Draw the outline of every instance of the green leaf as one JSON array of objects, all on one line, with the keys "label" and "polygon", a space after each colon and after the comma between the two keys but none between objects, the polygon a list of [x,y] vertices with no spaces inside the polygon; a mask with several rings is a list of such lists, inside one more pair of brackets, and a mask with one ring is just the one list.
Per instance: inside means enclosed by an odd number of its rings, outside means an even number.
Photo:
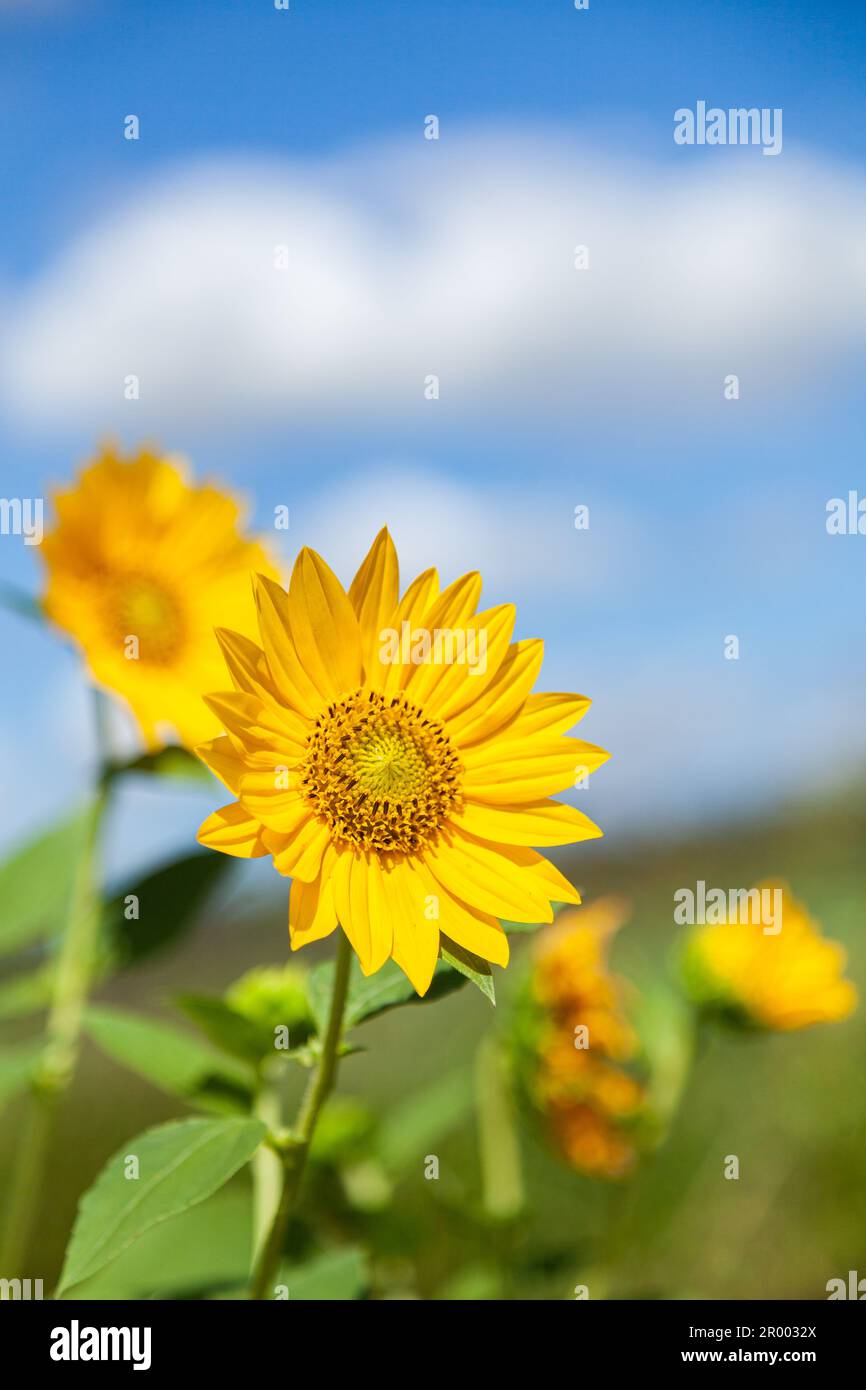
[{"label": "green leaf", "polygon": [[109,1056],[163,1090],[209,1110],[248,1112],[252,1103],[253,1077],[250,1071],[189,1034],[161,1021],[113,1008],[91,1006],[85,1015],[84,1026],[87,1033]]},{"label": "green leaf", "polygon": [[3,581],[0,585],[0,604],[8,610],[31,621],[37,622],[41,624],[45,622],[45,614],[40,602],[26,591]]},{"label": "green leaf", "polygon": [[152,753],[142,754],[128,761],[111,763],[105,771],[112,778],[129,774],[138,774],[184,781],[193,781],[212,786],[214,782],[213,776],[204,764],[193,753],[179,746],[169,746]]},{"label": "green leaf", "polygon": [[42,1043],[38,1040],[31,1040],[0,1050],[0,1109],[4,1106],[18,1093],[26,1088],[42,1050]]},{"label": "green leaf", "polygon": [[8,954],[41,938],[60,931],[65,921],[79,859],[86,842],[92,811],[88,808],[61,822],[17,850],[0,867],[0,953]]},{"label": "green leaf", "polygon": [[189,993],[175,997],[175,1002],[183,1011],[218,1047],[256,1066],[266,1056],[287,1054],[275,1053],[273,1031],[254,1022],[234,1008],[221,997]]},{"label": "green leaf", "polygon": [[[206,900],[232,866],[229,856],[199,851],[159,867],[117,895],[104,909],[104,936],[111,963],[120,968],[130,967],[176,941],[196,920]],[[127,902],[132,895],[137,901],[138,918],[126,918]]]},{"label": "green leaf", "polygon": [[365,1289],[368,1281],[365,1252],[357,1247],[349,1247],[328,1252],[301,1266],[283,1267],[276,1282],[286,1288],[291,1301],[344,1301],[357,1299]]},{"label": "green leaf", "polygon": [[218,1291],[243,1286],[249,1275],[252,1220],[251,1192],[235,1184],[173,1218],[156,1225],[99,1272],[76,1287],[65,1297],[88,1302],[96,1300],[131,1300],[212,1296]]},{"label": "green leaf", "polygon": [[440,958],[475,985],[491,1002],[495,1006],[495,991],[490,963],[453,941],[443,934],[440,934]]},{"label": "green leaf", "polygon": [[[404,1005],[425,1004],[447,995],[463,985],[465,979],[442,960],[438,963],[429,991],[423,998],[418,995],[409,980],[393,961],[388,961],[379,971],[368,977],[363,976],[357,961],[353,961],[343,1026],[347,1030],[390,1009]],[[308,992],[311,1010],[320,1034],[325,1032],[333,986],[334,962],[328,961],[316,967],[308,978]]]},{"label": "green leaf", "polygon": [[[158,1126],[127,1142],[109,1161],[81,1201],[58,1288],[58,1294],[96,1273],[151,1228],[206,1199],[224,1185],[253,1155],[266,1133],[266,1126],[256,1119],[193,1119]],[[137,1157],[139,1178],[125,1177],[130,1155]]]}]

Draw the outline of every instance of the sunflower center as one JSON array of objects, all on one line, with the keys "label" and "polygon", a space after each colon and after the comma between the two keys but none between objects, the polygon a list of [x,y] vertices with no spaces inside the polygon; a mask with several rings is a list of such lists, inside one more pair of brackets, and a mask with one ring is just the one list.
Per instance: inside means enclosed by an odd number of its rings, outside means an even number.
[{"label": "sunflower center", "polygon": [[319,814],[326,818],[335,839],[346,841],[362,850],[415,853],[434,840],[439,829],[459,802],[459,760],[441,724],[428,718],[402,695],[392,697],[361,689],[333,704],[317,719],[300,772],[302,793]]},{"label": "sunflower center", "polygon": [[113,576],[104,586],[104,608],[108,626],[114,639],[126,645],[134,638],[137,642],[135,656],[155,662],[166,662],[175,654],[182,640],[183,628],[181,611],[173,595],[159,583],[149,576],[136,573]]}]

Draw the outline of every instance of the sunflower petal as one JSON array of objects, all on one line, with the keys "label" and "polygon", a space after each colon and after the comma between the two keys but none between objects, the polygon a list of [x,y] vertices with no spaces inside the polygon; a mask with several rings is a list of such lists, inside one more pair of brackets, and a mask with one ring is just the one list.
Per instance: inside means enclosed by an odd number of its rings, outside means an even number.
[{"label": "sunflower petal", "polygon": [[[427,611],[439,594],[439,581],[436,569],[429,569],[421,574],[409,585],[394,614],[390,624],[398,634],[402,634],[402,626],[404,622],[408,623],[410,630],[422,621]],[[383,692],[392,693],[401,688],[411,669],[402,665],[398,660],[388,664],[383,681]]]},{"label": "sunflower petal", "polygon": [[421,857],[437,880],[455,897],[469,905],[493,916],[523,922],[546,922],[553,919],[543,885],[537,882],[516,863],[505,850],[501,851],[463,832],[456,832],[447,844],[443,836],[436,845],[425,850]]},{"label": "sunflower petal", "polygon": [[462,786],[467,798],[500,806],[538,800],[576,784],[577,778],[587,775],[603,764],[609,756],[604,750],[571,738],[544,739],[538,738],[520,741],[492,740],[460,751],[465,771]]},{"label": "sunflower petal", "polygon": [[226,730],[237,750],[242,753],[264,750],[279,749],[289,762],[296,761],[306,751],[306,732],[296,717],[288,711],[277,710],[254,696],[237,691],[215,693],[204,696],[204,701]]},{"label": "sunflower petal", "polygon": [[[453,582],[431,605],[423,619],[423,626],[432,636],[436,629],[452,630],[464,628],[474,613],[480,598],[482,584],[480,575],[476,572],[470,572]],[[434,690],[443,669],[432,662],[428,664],[410,665],[403,686],[408,696],[416,703],[423,703],[429,691]]]},{"label": "sunflower petal", "polygon": [[323,856],[330,841],[329,827],[321,818],[308,816],[288,838],[280,832],[266,828],[262,831],[262,838],[272,853],[274,866],[280,874],[310,883],[317,878],[321,868]]},{"label": "sunflower petal", "polygon": [[579,905],[581,901],[580,894],[548,859],[529,848],[502,845],[499,852],[531,877],[535,890],[543,892],[551,903],[563,903]]},{"label": "sunflower petal", "polygon": [[542,733],[547,734],[566,733],[582,719],[591,705],[591,700],[583,695],[547,692],[530,693],[519,713],[503,732],[509,737],[522,737]]},{"label": "sunflower petal", "polygon": [[296,950],[310,943],[324,938],[332,933],[338,925],[330,873],[329,855],[334,855],[330,848],[325,855],[319,877],[313,882],[305,883],[296,878],[291,882],[289,908],[289,923],[291,947]]},{"label": "sunflower petal", "polygon": [[274,768],[250,770],[245,770],[240,780],[239,799],[248,811],[268,829],[284,835],[294,836],[308,818],[313,817],[314,813],[307,801],[291,788],[282,788],[283,771]]},{"label": "sunflower petal", "polygon": [[486,694],[485,699],[470,706],[448,720],[448,732],[458,746],[462,748],[488,738],[501,729],[521,710],[541,669],[543,657],[543,642],[539,639],[529,639],[511,646]]},{"label": "sunflower petal", "polygon": [[194,752],[199,758],[224,784],[237,797],[241,777],[246,768],[227,735],[221,735],[209,741],[196,746]]},{"label": "sunflower petal", "polygon": [[321,696],[328,702],[361,684],[362,662],[361,637],[357,618],[348,597],[333,572],[316,552],[306,547],[299,553],[291,576],[288,605],[292,636],[300,661]]},{"label": "sunflower petal", "polygon": [[454,822],[461,828],[483,839],[496,843],[533,846],[568,844],[602,836],[603,832],[581,810],[547,798],[518,805],[494,805],[468,800],[464,804],[462,811],[453,817]]},{"label": "sunflower petal", "polygon": [[[408,860],[394,865],[391,871],[383,874],[383,889],[393,925],[392,957],[420,996],[424,996],[429,988],[437,963],[439,948],[439,927],[436,921],[428,917],[428,885],[416,867]],[[433,879],[434,891],[439,891]]]},{"label": "sunflower petal", "polygon": [[[474,704],[483,698],[484,692],[492,682],[508,650],[517,612],[512,604],[504,604],[471,617],[460,627],[436,638],[435,631],[430,633],[430,664],[432,671],[424,698],[425,710],[438,719],[447,719],[451,712]],[[419,688],[413,683],[408,692],[410,696]]]},{"label": "sunflower petal", "polygon": [[288,596],[281,586],[262,575],[255,575],[253,583],[261,639],[271,676],[285,702],[308,718],[314,717],[323,705],[322,696],[302,665],[291,633]]},{"label": "sunflower petal", "polygon": [[354,855],[351,861],[349,879],[350,916],[365,944],[369,940],[369,953],[366,958],[359,957],[363,973],[368,976],[378,970],[390,956],[393,942],[393,923],[386,904],[383,881],[383,871],[375,854]]},{"label": "sunflower petal", "polygon": [[504,966],[509,962],[509,946],[507,938],[497,918],[469,906],[447,890],[434,878],[427,865],[421,864],[418,869],[419,874],[427,881],[428,894],[434,896],[440,930],[454,941],[488,961]]},{"label": "sunflower petal", "polygon": [[378,688],[384,675],[379,658],[382,632],[391,622],[399,600],[399,568],[396,550],[387,528],[382,527],[350,586],[349,598],[357,617],[361,635],[362,655],[366,683]]},{"label": "sunflower petal", "polygon": [[278,695],[264,651],[255,643],[243,635],[224,628],[215,628],[215,634],[233,682],[239,691],[256,696],[264,701],[278,701]]},{"label": "sunflower petal", "polygon": [[337,854],[332,872],[332,881],[335,907],[339,923],[349,940],[365,974],[371,973],[369,967],[373,954],[369,917],[366,912],[356,914],[353,910],[351,886],[354,852],[350,849],[342,849]]},{"label": "sunflower petal", "polygon": [[211,814],[200,826],[196,839],[205,846],[236,857],[245,858],[260,858],[269,852],[263,840],[261,823],[253,819],[245,809],[236,803],[231,803]]}]

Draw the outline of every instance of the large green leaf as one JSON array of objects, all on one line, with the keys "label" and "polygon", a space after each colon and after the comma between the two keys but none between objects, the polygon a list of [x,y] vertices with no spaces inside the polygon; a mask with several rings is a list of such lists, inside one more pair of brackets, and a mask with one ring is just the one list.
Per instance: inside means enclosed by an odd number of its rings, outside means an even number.
[{"label": "large green leaf", "polygon": [[84,1025],[87,1032],[108,1055],[161,1089],[208,1110],[248,1111],[252,1103],[253,1075],[247,1068],[218,1052],[197,1038],[166,1023],[119,1009],[91,1006],[87,1011]]},{"label": "large green leaf", "polygon": [[203,1296],[244,1285],[249,1276],[252,1219],[251,1192],[237,1183],[221,1190],[209,1199],[150,1229],[103,1269],[74,1288],[66,1297],[77,1300],[131,1300]]},{"label": "large green leaf", "polygon": [[[357,962],[353,961],[343,1027],[349,1029],[387,1010],[404,1005],[429,1003],[463,986],[466,978],[444,961],[439,961],[428,993],[421,999],[410,982],[394,961],[389,961],[379,970],[369,977],[363,975]],[[325,1031],[333,987],[334,966],[331,960],[316,967],[308,978],[308,991],[311,1009],[320,1034]]]},{"label": "large green leaf", "polygon": [[59,932],[64,925],[79,859],[87,838],[92,811],[88,808],[57,824],[48,831],[18,849],[0,867],[0,953],[9,954],[40,938]]},{"label": "large green leaf", "polygon": [[295,1301],[344,1301],[357,1299],[363,1292],[368,1282],[365,1252],[357,1247],[345,1247],[321,1255],[303,1265],[283,1268],[275,1282],[287,1290],[289,1299]]},{"label": "large green leaf", "polygon": [[[266,1133],[265,1125],[254,1119],[193,1119],[158,1126],[130,1140],[110,1159],[92,1187],[81,1200],[58,1288],[58,1294],[96,1273],[151,1228],[201,1202],[221,1188],[253,1155]],[[126,1177],[129,1158],[133,1156],[137,1159],[139,1177]]]},{"label": "large green leaf", "polygon": [[[203,905],[216,886],[232,867],[230,857],[210,852],[198,852],[180,858],[160,867],[117,895],[104,909],[104,936],[110,961],[120,968],[131,966],[172,943],[195,922]],[[127,915],[137,909],[138,917]],[[133,896],[138,905],[128,902]]]},{"label": "large green leaf", "polygon": [[42,1044],[39,1040],[22,1042],[0,1050],[0,1107],[4,1106],[19,1092],[26,1088],[42,1049]]}]

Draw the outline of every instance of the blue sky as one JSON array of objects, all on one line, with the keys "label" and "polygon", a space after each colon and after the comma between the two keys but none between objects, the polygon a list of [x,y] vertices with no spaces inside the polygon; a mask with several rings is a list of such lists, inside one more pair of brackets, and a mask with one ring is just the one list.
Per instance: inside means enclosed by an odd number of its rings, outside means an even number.
[{"label": "blue sky", "polygon": [[[348,576],[371,527],[390,520],[412,564],[483,561],[491,599],[517,597],[523,633],[548,637],[548,684],[594,696],[585,734],[616,754],[582,804],[613,834],[754,810],[854,772],[865,750],[856,703],[863,689],[862,608],[866,538],[826,536],[825,501],[865,484],[861,378],[866,344],[866,131],[861,114],[866,12],[854,4],[591,4],[464,1],[425,5],[294,0],[287,14],[265,2],[45,3],[0,5],[0,104],[6,211],[0,241],[2,495],[32,496],[69,473],[108,432],[130,445],[150,436],[247,492],[262,527],[279,501],[293,510],[286,556],[310,539]],[[76,663],[53,639],[0,615],[0,635],[15,671],[0,700],[4,840],[38,823],[86,781],[86,745]],[[784,150],[775,160],[752,148],[679,148],[672,143],[673,111],[696,103],[783,108]],[[271,382],[256,334],[274,329],[245,238],[280,241],[280,226],[304,258],[284,301],[307,352]],[[188,833],[199,807],[185,801],[174,820],[131,801],[129,820],[152,821],[148,853]],[[0,576],[34,588],[39,565],[16,537],[0,537]],[[130,356],[147,364],[140,412],[118,405],[105,365],[131,371]],[[442,371],[443,395],[433,408],[416,387],[424,370]],[[575,281],[570,249],[589,240],[593,280]],[[741,372],[741,400],[725,402],[720,384],[727,371]],[[591,532],[573,532],[573,507],[590,504]],[[723,661],[725,634],[741,636],[740,662]],[[141,140],[122,140],[123,117],[140,115]],[[423,142],[426,114],[440,116],[440,141]]]}]

